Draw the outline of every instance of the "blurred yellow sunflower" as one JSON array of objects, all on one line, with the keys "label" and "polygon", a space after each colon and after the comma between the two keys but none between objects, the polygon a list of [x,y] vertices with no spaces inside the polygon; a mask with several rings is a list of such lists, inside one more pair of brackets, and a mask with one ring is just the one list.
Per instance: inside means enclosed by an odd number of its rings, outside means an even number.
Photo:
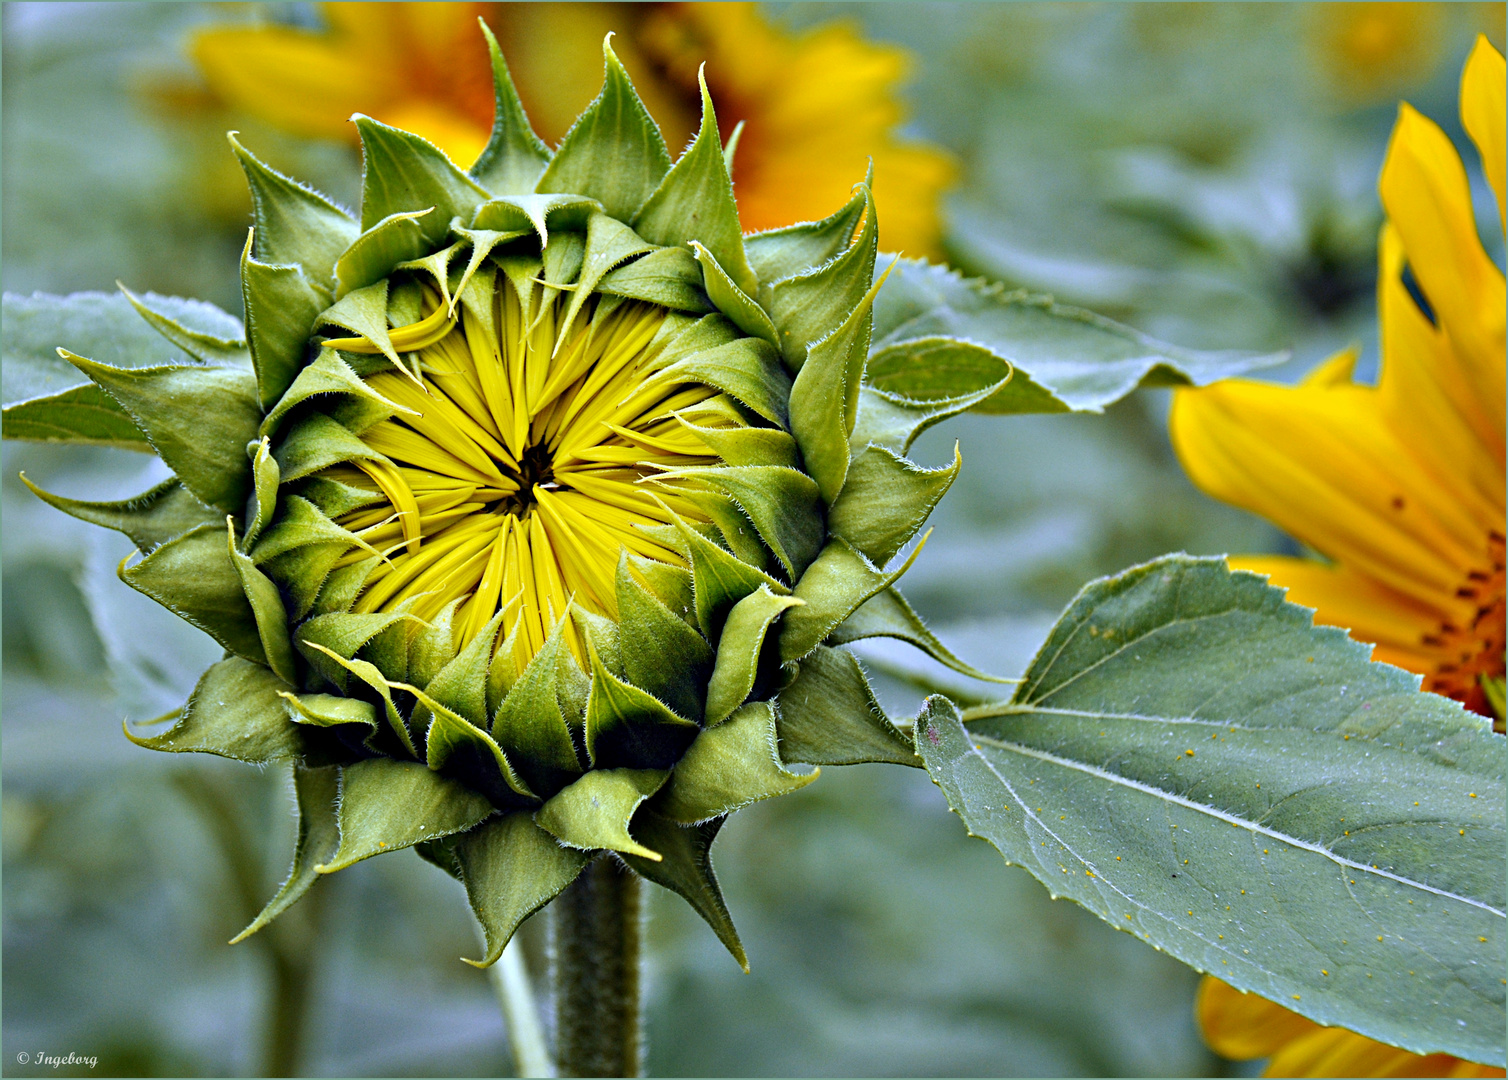
[{"label": "blurred yellow sunflower", "polygon": [[616,31],[614,46],[671,146],[682,145],[693,133],[701,111],[696,69],[704,61],[725,141],[742,121],[733,177],[744,229],[755,231],[822,217],[845,200],[873,157],[876,195],[887,207],[880,243],[916,256],[940,254],[939,195],[955,176],[953,161],[936,147],[900,141],[894,133],[903,115],[896,91],[909,66],[904,50],[867,42],[846,24],[832,24],[794,35],[770,24],[752,3],[622,4],[592,3],[327,3],[320,6],[326,27],[316,31],[287,25],[215,26],[197,32],[190,52],[213,92],[225,103],[296,134],[357,142],[349,116],[358,111],[425,136],[464,166],[484,147],[492,125],[491,75],[487,51],[476,44],[476,17],[486,18],[504,50],[527,112],[541,137],[555,143],[600,86],[601,71],[593,50],[607,32]]},{"label": "blurred yellow sunflower", "polygon": [[[1170,425],[1174,445],[1193,482],[1215,497],[1265,516],[1330,560],[1270,557],[1231,560],[1289,589],[1289,600],[1316,608],[1316,622],[1349,628],[1353,637],[1376,644],[1375,657],[1423,675],[1425,689],[1455,698],[1503,727],[1505,472],[1505,276],[1486,254],[1477,231],[1465,169],[1445,133],[1405,103],[1401,107],[1378,185],[1387,218],[1381,234],[1378,292],[1382,365],[1377,386],[1353,383],[1354,351],[1333,357],[1296,388],[1238,380],[1175,393]],[[1442,1055],[1418,1056],[1343,1029],[1321,1027],[1281,1007],[1207,977],[1196,1010],[1211,1047],[1231,1058],[1269,1057],[1268,1076],[1504,1076],[1504,1071]],[[1480,36],[1461,79],[1461,120],[1478,150],[1503,220],[1505,180],[1505,62]]]}]

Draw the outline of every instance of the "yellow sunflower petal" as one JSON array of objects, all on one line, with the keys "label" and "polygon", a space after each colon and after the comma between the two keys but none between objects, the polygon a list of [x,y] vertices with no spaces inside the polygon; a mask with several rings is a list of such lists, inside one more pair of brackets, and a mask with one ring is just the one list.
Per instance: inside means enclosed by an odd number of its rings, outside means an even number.
[{"label": "yellow sunflower petal", "polygon": [[1272,1056],[1262,1075],[1270,1077],[1404,1077],[1501,1076],[1503,1071],[1467,1062],[1446,1054],[1422,1056],[1372,1040],[1361,1035],[1341,1028],[1324,1028],[1293,1041]]},{"label": "yellow sunflower petal", "polygon": [[1484,36],[1479,35],[1466,64],[1462,77],[1460,111],[1463,125],[1480,153],[1485,174],[1496,195],[1501,222],[1508,228],[1508,220],[1505,216],[1505,124],[1505,98],[1508,94],[1508,77],[1503,56],[1497,52]]},{"label": "yellow sunflower petal", "polygon": [[1169,420],[1171,440],[1192,480],[1212,496],[1262,515],[1302,541],[1448,616],[1466,614],[1451,598],[1463,575],[1480,560],[1481,537],[1471,522],[1402,449],[1376,415],[1374,389],[1356,386],[1310,385],[1292,388],[1241,380],[1230,380],[1207,387],[1176,392]]},{"label": "yellow sunflower petal", "polygon": [[1269,1056],[1293,1040],[1323,1030],[1319,1025],[1257,995],[1240,992],[1221,981],[1207,976],[1201,982],[1194,1010],[1205,1039],[1216,1052],[1227,1058],[1242,1060]]},{"label": "yellow sunflower petal", "polygon": [[1501,419],[1504,392],[1505,278],[1485,253],[1476,230],[1466,173],[1453,146],[1439,127],[1405,103],[1401,106],[1378,185],[1388,217],[1400,234],[1409,263],[1427,299],[1483,395],[1495,401]]}]

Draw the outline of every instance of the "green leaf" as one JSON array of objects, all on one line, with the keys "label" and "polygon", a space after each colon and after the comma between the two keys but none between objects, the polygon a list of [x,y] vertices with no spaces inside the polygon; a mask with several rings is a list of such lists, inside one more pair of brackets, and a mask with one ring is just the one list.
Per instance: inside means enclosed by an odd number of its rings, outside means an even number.
[{"label": "green leaf", "polygon": [[732,183],[724,157],[714,107],[702,72],[698,71],[703,116],[696,138],[643,206],[633,223],[635,230],[647,240],[666,247],[679,247],[693,240],[701,242],[744,294],[755,294],[758,283],[747,261]]},{"label": "green leaf", "polygon": [[894,586],[881,590],[854,610],[846,619],[830,632],[826,640],[831,644],[838,645],[873,637],[891,637],[911,644],[954,671],[982,681],[1012,683],[1018,680],[990,675],[966,663],[953,654],[925,625],[900,592]]},{"label": "green leaf", "polygon": [[254,377],[243,369],[194,365],[129,369],[115,368],[67,353],[70,362],[115,398],[143,431],[161,458],[200,500],[228,514],[242,515],[251,489],[252,474],[246,451],[247,443],[255,440],[261,417]]},{"label": "green leaf", "polygon": [[918,556],[926,537],[896,571],[886,573],[870,564],[866,558],[840,537],[831,540],[797,585],[795,595],[804,601],[804,606],[791,611],[784,621],[780,637],[780,652],[783,660],[798,660],[819,644],[861,605],[899,579]]},{"label": "green leaf", "polygon": [[241,578],[227,553],[224,522],[198,527],[157,547],[134,566],[120,565],[119,574],[122,580],[213,637],[229,651],[250,661],[265,665],[266,657],[252,608],[243,589]]},{"label": "green leaf", "polygon": [[842,537],[879,567],[884,567],[920,528],[955,479],[961,464],[961,456],[956,443],[953,464],[933,470],[924,469],[884,447],[870,446],[853,458],[845,485],[828,514],[828,527],[832,534]]},{"label": "green leaf", "polygon": [[1344,1027],[1418,1053],[1447,1052],[1475,1061],[1502,1062],[1504,1022],[1504,739],[1453,701],[1417,692],[1419,677],[1377,662],[1341,629],[1312,627],[1311,614],[1250,573],[1230,573],[1220,560],[1170,556],[1087,586],[1061,618],[1011,701],[970,709],[966,727],[943,698],[917,721],[916,746],[964,823],[1049,886],[1126,930],[1242,990],[1255,991],[1322,1024]]},{"label": "green leaf", "polygon": [[641,876],[681,895],[710,926],[740,966],[747,972],[748,962],[711,865],[710,848],[725,819],[719,818],[694,826],[682,826],[644,807],[635,816],[631,828],[644,844],[659,852],[663,858],[655,861],[629,854],[620,857]]},{"label": "green leaf", "polygon": [[585,743],[589,759],[595,768],[663,769],[673,764],[697,735],[698,725],[673,713],[665,704],[643,690],[614,676],[603,664],[595,650],[590,649],[591,685],[585,713]]},{"label": "green leaf", "polygon": [[248,235],[240,266],[243,303],[246,313],[247,338],[257,382],[259,401],[263,409],[271,408],[291,384],[306,360],[306,353],[315,318],[328,304],[328,298],[315,287],[297,266],[272,265],[258,261],[252,256],[253,236]]},{"label": "green leaf", "polygon": [[573,124],[535,188],[540,193],[575,193],[597,199],[605,212],[623,222],[631,221],[671,168],[671,159],[658,129],[634,89],[628,75],[611,48],[610,38],[604,39],[605,77],[602,90]]},{"label": "green leaf", "polygon": [[879,389],[912,399],[937,400],[976,390],[999,379],[999,368],[981,355],[980,346],[1016,369],[1010,381],[972,409],[989,413],[1098,411],[1140,386],[1201,385],[1284,361],[1287,354],[1259,355],[1229,352],[1200,352],[1167,345],[1091,312],[1056,304],[1051,299],[962,276],[955,271],[920,260],[903,260],[875,305],[874,348],[869,365],[869,381]]},{"label": "green leaf", "polygon": [[662,787],[668,775],[665,770],[594,769],[554,795],[535,814],[536,823],[567,846],[587,851],[605,849],[638,856],[651,861],[660,861],[662,855],[635,840],[629,833],[628,824],[639,806]]},{"label": "green leaf", "polygon": [[459,870],[473,910],[483,929],[487,950],[482,960],[467,962],[479,967],[487,967],[497,960],[520,923],[560,893],[578,875],[590,858],[586,853],[560,846],[551,835],[535,824],[530,813],[518,811],[495,818],[447,845]]},{"label": "green leaf", "polygon": [[314,867],[333,856],[338,847],[339,835],[336,802],[338,794],[339,768],[335,766],[308,768],[296,765],[293,772],[296,802],[299,813],[298,834],[292,863],[287,877],[278,891],[252,922],[228,943],[236,944],[260,930],[299,900],[320,877]]},{"label": "green leaf", "polygon": [[702,271],[694,255],[686,248],[661,248],[609,272],[597,284],[599,292],[654,303],[674,310],[703,314],[715,310],[704,290]]},{"label": "green leaf", "polygon": [[520,194],[531,193],[552,156],[547,146],[534,132],[523,109],[503,55],[490,28],[479,18],[480,27],[487,41],[491,59],[494,86],[495,106],[493,131],[487,145],[469,171],[471,178],[495,194]]},{"label": "green leaf", "polygon": [[305,737],[299,726],[291,722],[280,693],[290,688],[264,666],[232,656],[211,666],[201,677],[171,730],[153,737],[139,737],[126,730],[127,737],[137,745],[168,752],[202,752],[260,765],[296,760],[305,752]]},{"label": "green leaf", "polygon": [[387,125],[359,113],[352,119],[361,138],[363,151],[363,183],[360,227],[364,233],[391,215],[429,208],[435,211],[417,223],[426,246],[432,249],[443,245],[451,218],[470,219],[475,208],[489,198],[488,192],[455,166],[443,152],[420,136]]},{"label": "green leaf", "polygon": [[843,765],[877,761],[922,768],[909,737],[899,731],[882,710],[859,663],[850,652],[820,646],[802,660],[796,679],[777,695],[777,727],[780,755],[785,762],[819,765]]},{"label": "green leaf", "polygon": [[200,502],[175,479],[166,480],[141,495],[122,501],[92,502],[71,499],[44,491],[32,483],[23,473],[20,478],[33,493],[53,507],[87,522],[126,534],[143,554],[148,554],[162,544],[200,526],[211,525],[219,528],[224,515]]},{"label": "green leaf", "polygon": [[[10,433],[11,406],[57,395],[92,384],[55,351],[61,346],[121,368],[187,363],[194,355],[170,344],[141,318],[125,295],[85,292],[62,296],[38,293],[27,297],[6,293],[0,301],[0,403],[6,407],[5,421],[7,438],[30,437]],[[213,341],[240,337],[240,322],[210,303],[148,294],[141,298],[152,310]]]},{"label": "green leaf", "polygon": [[471,829],[493,813],[492,803],[458,781],[433,772],[423,764],[378,757],[357,762],[342,768],[339,814],[340,843],[334,855],[315,868],[319,874],[334,873],[368,857]]},{"label": "green leaf", "polygon": [[[865,201],[864,222],[855,241],[840,254],[817,268],[776,282],[769,287],[767,305],[770,315],[779,331],[778,343],[787,367],[794,372],[799,371],[805,362],[809,346],[834,334],[836,327],[851,321],[850,316],[865,300],[875,281],[878,227],[874,202],[867,185],[859,187]],[[866,305],[863,332],[866,350],[869,331]],[[850,427],[853,411],[851,407],[849,415]]]},{"label": "green leaf", "polygon": [[308,280],[330,295],[335,283],[334,267],[338,258],[354,242],[360,230],[350,215],[311,189],[271,169],[244,148],[232,132],[227,137],[246,175],[252,199],[255,231],[255,258],[264,264],[297,265]]},{"label": "green leaf", "polygon": [[761,654],[769,627],[787,609],[803,603],[795,597],[774,594],[762,584],[757,591],[745,597],[732,607],[719,639],[715,666],[707,686],[706,726],[711,727],[723,722],[749,695],[755,684]]},{"label": "green leaf", "polygon": [[746,704],[721,725],[702,731],[676,764],[669,781],[650,806],[656,812],[684,825],[700,824],[725,815],[754,802],[795,791],[818,779],[820,769],[803,776],[790,772],[780,760],[776,747],[777,735],[773,709],[767,701]]}]

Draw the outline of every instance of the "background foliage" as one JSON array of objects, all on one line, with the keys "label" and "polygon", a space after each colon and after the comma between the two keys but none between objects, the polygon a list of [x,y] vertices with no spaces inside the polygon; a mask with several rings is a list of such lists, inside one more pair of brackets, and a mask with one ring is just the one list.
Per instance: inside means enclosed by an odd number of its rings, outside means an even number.
[{"label": "background foliage", "polygon": [[[12,1076],[18,1051],[98,1055],[100,1072],[122,1075],[246,1074],[259,1069],[269,1000],[307,982],[311,999],[303,1069],[322,1075],[498,1075],[510,1059],[486,977],[453,959],[475,947],[459,887],[408,856],[372,861],[324,883],[324,899],[284,933],[225,948],[282,874],[293,830],[284,780],[212,760],[181,762],[131,748],[116,725],[175,707],[217,650],[208,640],[113,579],[128,544],[43,507],[16,477],[83,499],[145,489],[155,462],[126,452],[6,445],[3,458],[4,1063]],[[948,147],[963,167],[948,206],[948,251],[964,270],[1057,295],[1184,346],[1294,351],[1289,377],[1351,339],[1371,344],[1377,170],[1398,95],[1457,132],[1453,84],[1472,33],[1482,28],[1502,47],[1502,5],[1433,4],[1402,50],[1366,67],[1336,45],[1336,11],[1327,5],[795,4],[770,11],[794,27],[844,16],[915,52],[910,133]],[[648,1068],[655,1075],[1207,1075],[1228,1067],[1203,1049],[1190,1017],[1194,973],[1045,891],[963,832],[923,773],[865,765],[737,815],[720,836],[715,858],[754,970],[745,977],[683,904],[652,901]],[[295,141],[196,100],[180,45],[190,25],[246,15],[245,4],[18,4],[3,7],[3,287],[10,292],[131,289],[202,297],[238,311],[235,269],[248,209],[223,129],[347,203],[356,201],[355,156],[343,146]],[[922,436],[917,460],[942,465],[961,439],[966,465],[906,586],[914,605],[966,660],[1014,675],[1080,583],[1164,552],[1280,551],[1289,543],[1261,522],[1207,501],[1185,482],[1166,444],[1160,396],[1147,392],[1098,416],[957,418]],[[893,711],[912,710],[920,694],[882,676],[879,689]],[[879,644],[864,653],[881,673],[894,654]],[[525,934],[537,970],[544,966],[537,926]],[[280,18],[313,19],[306,5],[285,5]]]}]

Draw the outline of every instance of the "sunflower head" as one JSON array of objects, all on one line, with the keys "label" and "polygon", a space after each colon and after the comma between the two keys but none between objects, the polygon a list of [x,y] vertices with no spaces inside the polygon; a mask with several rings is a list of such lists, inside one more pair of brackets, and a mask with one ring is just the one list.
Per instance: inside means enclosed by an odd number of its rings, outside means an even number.
[{"label": "sunflower head", "polygon": [[973,402],[914,403],[861,388],[875,292],[876,212],[867,181],[829,219],[744,237],[706,85],[700,132],[675,162],[609,45],[604,87],[553,153],[533,135],[492,36],[497,114],[489,146],[466,173],[423,138],[357,115],[366,164],[359,219],[265,166],[231,137],[252,189],[255,223],[241,260],[247,341],[208,339],[139,301],[140,311],[199,364],[126,370],[73,358],[133,419],[176,477],[123,504],[89,504],[43,495],[62,509],[130,533],[143,554],[121,577],[215,636],[227,649],[162,735],[131,737],[154,750],[209,752],[257,763],[292,762],[303,824],[290,878],[247,934],[274,918],[322,876],[374,854],[410,847],[463,880],[495,961],[514,928],[605,851],[687,898],[743,960],[706,855],[719,824],[734,808],[809,784],[791,763],[916,762],[909,742],[880,714],[857,662],[833,646],[880,632],[935,644],[892,585],[909,562],[887,569],[952,481],[959,464],[923,471],[902,456],[919,429]]}]

